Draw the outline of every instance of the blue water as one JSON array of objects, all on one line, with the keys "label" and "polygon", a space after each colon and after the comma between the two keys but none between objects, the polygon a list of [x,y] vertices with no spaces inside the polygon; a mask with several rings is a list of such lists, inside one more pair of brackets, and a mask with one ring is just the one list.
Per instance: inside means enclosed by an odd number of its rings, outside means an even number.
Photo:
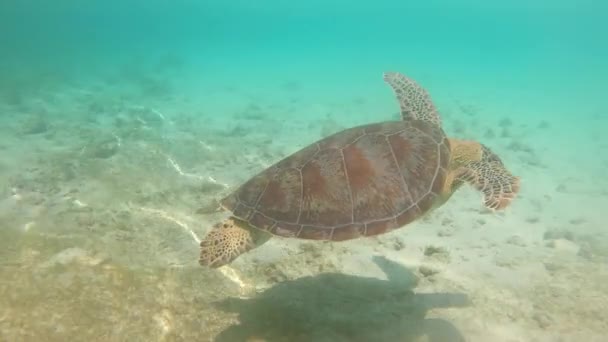
[{"label": "blue water", "polygon": [[[96,1],[82,2],[63,0],[46,4],[36,1],[2,1],[0,12],[0,341],[66,340],[389,341],[601,341],[606,332],[608,239],[603,212],[608,205],[608,137],[608,41],[607,2],[591,0],[575,1],[342,1]],[[197,242],[223,214],[209,212],[215,200],[269,165],[324,136],[355,125],[399,118],[397,101],[381,77],[388,70],[407,74],[429,91],[444,120],[447,135],[478,140],[491,147],[522,180],[521,194],[506,213],[491,215],[480,211],[480,194],[466,188],[436,213],[408,228],[375,238],[332,244],[276,239],[235,261],[229,270],[207,270],[197,265]],[[440,246],[450,257],[425,253],[429,246]]]}]

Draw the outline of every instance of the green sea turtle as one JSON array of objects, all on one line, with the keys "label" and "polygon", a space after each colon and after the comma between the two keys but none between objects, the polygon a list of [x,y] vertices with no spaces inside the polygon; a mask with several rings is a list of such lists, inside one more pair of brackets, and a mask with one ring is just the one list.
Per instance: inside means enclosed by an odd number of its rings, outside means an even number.
[{"label": "green sea turtle", "polygon": [[447,138],[441,126],[441,119],[428,93],[413,80],[397,72],[385,72],[383,78],[392,88],[399,102],[402,120],[368,124],[343,130],[313,143],[276,163],[253,177],[220,201],[220,208],[231,213],[228,218],[216,224],[201,242],[199,264],[214,268],[230,263],[242,254],[266,242],[272,235],[304,239],[340,241],[385,233],[404,226],[445,203],[462,184],[468,183],[482,193],[484,206],[493,210],[503,210],[514,199],[520,188],[520,179],[508,171],[499,157],[479,142]]}]

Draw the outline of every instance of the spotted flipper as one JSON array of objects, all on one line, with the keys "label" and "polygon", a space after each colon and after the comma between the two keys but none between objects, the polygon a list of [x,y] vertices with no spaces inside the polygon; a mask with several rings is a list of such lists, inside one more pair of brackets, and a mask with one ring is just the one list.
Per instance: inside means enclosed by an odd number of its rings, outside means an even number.
[{"label": "spotted flipper", "polygon": [[199,264],[206,267],[215,268],[228,264],[244,253],[256,247],[255,241],[255,237],[251,230],[243,228],[236,224],[234,220],[230,219],[216,225],[212,229],[200,243],[200,253]]},{"label": "spotted flipper", "polygon": [[401,115],[403,120],[414,119],[426,121],[441,126],[441,119],[437,110],[428,92],[413,80],[397,72],[384,72],[383,77],[384,81],[391,86],[400,105]]},{"label": "spotted flipper", "polygon": [[470,162],[460,169],[457,178],[458,180],[467,182],[483,193],[483,202],[486,208],[493,210],[501,210],[506,208],[516,196],[520,189],[520,178],[513,175],[508,171],[500,158],[485,146],[481,145],[482,149],[482,155],[480,160]]}]

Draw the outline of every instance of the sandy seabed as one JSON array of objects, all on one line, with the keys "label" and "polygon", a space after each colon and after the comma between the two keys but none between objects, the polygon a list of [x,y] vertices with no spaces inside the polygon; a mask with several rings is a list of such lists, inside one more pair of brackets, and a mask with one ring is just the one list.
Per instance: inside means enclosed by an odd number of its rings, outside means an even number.
[{"label": "sandy seabed", "polygon": [[[92,83],[37,82],[36,86],[2,92],[0,127],[0,340],[9,341],[404,341],[538,341],[604,341],[608,328],[608,235],[602,209],[608,208],[607,156],[606,117],[593,112],[575,135],[569,122],[530,119],[524,122],[494,112],[495,108],[482,102],[439,100],[448,135],[481,140],[501,156],[511,170],[522,178],[522,193],[507,211],[493,215],[482,208],[480,195],[468,187],[458,192],[444,207],[412,225],[378,237],[331,243],[276,238],[219,271],[199,267],[197,242],[224,213],[209,213],[214,201],[257,172],[316,139],[350,126],[345,113],[372,113],[375,102],[357,96],[342,103],[312,103],[300,99],[298,82],[292,81],[276,86],[283,102],[248,97],[237,87],[228,86],[199,98],[182,95],[161,77],[117,72]],[[214,104],[226,99],[231,107],[220,114],[204,102],[213,97]],[[444,95],[429,89],[438,100]],[[387,112],[385,120],[398,117]]]}]

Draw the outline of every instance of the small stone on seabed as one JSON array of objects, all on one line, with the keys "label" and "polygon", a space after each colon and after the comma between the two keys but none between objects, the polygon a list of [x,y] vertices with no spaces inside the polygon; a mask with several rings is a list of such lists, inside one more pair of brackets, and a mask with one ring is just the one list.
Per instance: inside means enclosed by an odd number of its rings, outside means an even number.
[{"label": "small stone on seabed", "polygon": [[442,229],[444,230],[440,230],[437,235],[440,237],[448,237],[453,235],[453,231],[449,229]]},{"label": "small stone on seabed", "polygon": [[431,246],[427,246],[424,251],[424,255],[429,258],[435,259],[435,260],[447,263],[449,263],[451,258],[450,259],[450,254],[448,250],[443,247]]},{"label": "small stone on seabed", "polygon": [[508,244],[524,247],[526,246],[526,244],[524,240],[521,236],[515,235],[507,239],[506,241]]},{"label": "small stone on seabed", "polygon": [[428,266],[423,265],[419,267],[419,271],[423,276],[428,277],[429,277],[438,273],[439,273],[439,271]]},{"label": "small stone on seabed", "polygon": [[553,319],[548,315],[544,313],[534,313],[533,318],[541,328],[545,329],[552,325],[553,321]]},{"label": "small stone on seabed", "polygon": [[545,269],[550,272],[555,272],[563,268],[563,266],[559,264],[547,262],[544,264]]},{"label": "small stone on seabed", "polygon": [[405,246],[405,243],[401,240],[397,238],[397,239],[394,240],[393,245],[394,250],[398,251],[402,250]]}]

